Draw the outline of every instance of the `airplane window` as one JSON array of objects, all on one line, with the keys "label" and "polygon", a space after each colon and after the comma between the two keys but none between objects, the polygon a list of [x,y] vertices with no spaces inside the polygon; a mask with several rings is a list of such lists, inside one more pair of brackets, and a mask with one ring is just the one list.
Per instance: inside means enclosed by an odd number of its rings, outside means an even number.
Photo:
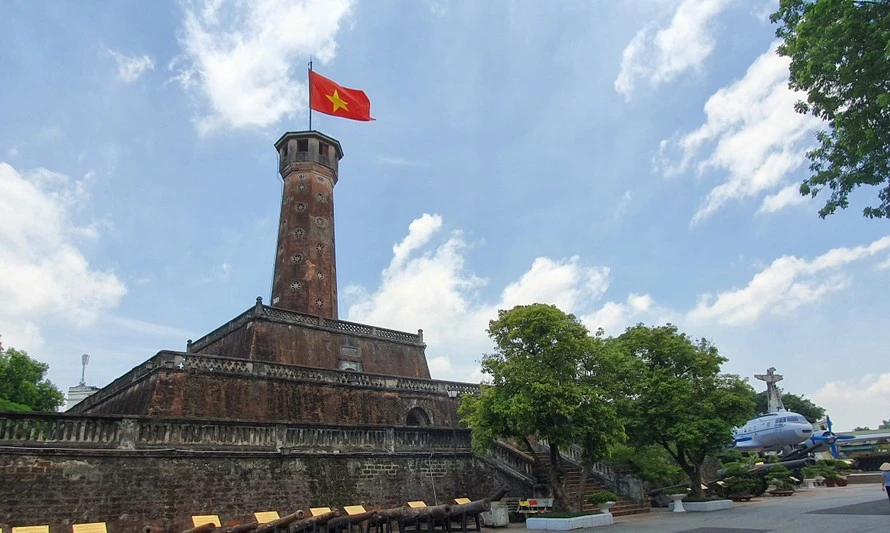
[{"label": "airplane window", "polygon": [[786,418],[784,417],[782,418],[778,418],[776,421],[776,423],[782,423],[786,421]]}]

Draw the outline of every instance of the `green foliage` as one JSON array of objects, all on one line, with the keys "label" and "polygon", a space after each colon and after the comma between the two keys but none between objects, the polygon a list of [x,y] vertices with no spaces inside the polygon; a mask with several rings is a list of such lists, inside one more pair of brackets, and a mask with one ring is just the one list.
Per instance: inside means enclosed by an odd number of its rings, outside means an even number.
[{"label": "green foliage", "polygon": [[771,467],[770,468],[766,479],[768,483],[774,486],[779,490],[794,490],[794,483],[792,479],[792,474],[790,470],[784,466],[778,464]]},{"label": "green foliage", "polygon": [[55,411],[63,402],[63,395],[52,383],[45,379],[45,375],[48,369],[48,365],[30,358],[27,352],[9,348],[0,352],[0,410],[23,411]]},{"label": "green foliage", "polygon": [[760,485],[760,483],[755,474],[750,472],[750,466],[746,463],[741,461],[741,456],[739,461],[724,463],[723,468],[724,482],[729,496],[752,495]]},{"label": "green foliage", "polygon": [[[581,445],[584,462],[593,463],[606,455],[611,444],[624,438],[623,428],[609,393],[616,386],[608,371],[620,365],[621,352],[611,349],[609,341],[600,337],[591,337],[585,327],[573,315],[565,314],[553,305],[535,304],[515,307],[509,311],[499,310],[497,319],[490,322],[488,332],[496,344],[494,353],[485,355],[481,361],[482,371],[492,379],[490,385],[481,385],[479,397],[465,396],[459,408],[461,419],[473,430],[473,444],[479,451],[488,448],[499,438],[511,439],[524,444],[530,454],[535,454],[528,437],[547,441],[552,451],[566,448],[574,444]],[[568,505],[563,489],[562,473],[558,464],[552,464],[548,471],[549,483],[553,491],[555,511],[565,510]]]},{"label": "green foliage", "polygon": [[859,426],[855,427],[854,427],[852,431],[856,432],[857,431],[870,431],[870,428],[867,426],[863,427]]},{"label": "green foliage", "polygon": [[815,196],[826,187],[832,192],[818,213],[822,218],[848,207],[848,196],[854,189],[866,184],[879,187],[877,205],[863,209],[864,216],[871,218],[890,217],[890,60],[890,0],[781,0],[779,9],[769,17],[780,25],[775,34],[782,39],[777,54],[791,58],[789,88],[806,92],[806,101],[796,102],[795,109],[800,113],[813,115],[823,120],[826,128],[817,134],[817,147],[808,153],[812,175],[801,184],[801,194]]},{"label": "green foliage", "polygon": [[618,401],[630,443],[638,448],[654,443],[663,447],[689,478],[695,496],[701,496],[701,470],[706,457],[717,454],[732,442],[732,429],[746,421],[754,412],[753,392],[748,384],[735,375],[720,374],[720,366],[727,360],[719,354],[717,348],[704,339],[697,341],[679,332],[675,326],[669,324],[661,327],[648,327],[641,325],[629,328],[618,339],[619,345],[633,361],[628,378],[633,382],[632,393]]},{"label": "green foliage", "polygon": [[608,491],[600,491],[595,493],[588,496],[587,500],[589,504],[598,505],[603,504],[609,502],[617,502],[618,497],[615,493]]},{"label": "green foliage", "polygon": [[881,424],[879,425],[877,429],[882,430],[890,430],[890,420],[883,420]]},{"label": "green foliage", "polygon": [[[782,401],[786,410],[797,413],[805,417],[810,423],[814,423],[825,416],[825,409],[815,404],[810,400],[805,398],[801,395],[797,395],[789,393],[782,393]],[[768,400],[766,390],[756,394],[755,400],[756,404],[755,411],[758,413],[764,413],[768,412]]]},{"label": "green foliage", "polygon": [[651,484],[654,488],[678,485],[686,477],[684,473],[664,448],[658,445],[647,445],[636,449],[625,444],[616,444],[609,453],[609,461],[616,462],[629,463],[635,467],[638,476],[643,480]]}]

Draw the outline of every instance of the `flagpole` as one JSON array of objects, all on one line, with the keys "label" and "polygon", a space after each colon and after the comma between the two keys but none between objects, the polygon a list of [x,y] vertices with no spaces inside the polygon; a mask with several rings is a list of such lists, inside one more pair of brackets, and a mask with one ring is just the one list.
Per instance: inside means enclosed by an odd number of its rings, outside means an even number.
[{"label": "flagpole", "polygon": [[312,94],[311,79],[312,63],[312,59],[310,55],[310,60],[308,65],[310,74],[308,74],[309,78],[308,88],[309,90],[309,131],[312,131]]}]

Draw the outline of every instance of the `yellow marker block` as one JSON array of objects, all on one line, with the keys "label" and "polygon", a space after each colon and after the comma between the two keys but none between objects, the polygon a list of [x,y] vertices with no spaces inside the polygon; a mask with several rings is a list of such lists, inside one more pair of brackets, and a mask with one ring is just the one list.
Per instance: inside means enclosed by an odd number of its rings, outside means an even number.
[{"label": "yellow marker block", "polygon": [[423,501],[409,501],[408,504],[410,508],[422,508],[427,507],[427,504]]},{"label": "yellow marker block", "polygon": [[318,516],[327,513],[331,512],[331,509],[328,507],[317,507],[315,508],[310,508],[310,512],[311,516]]},{"label": "yellow marker block", "polygon": [[192,517],[193,527],[197,527],[209,523],[211,523],[217,527],[221,527],[220,521],[217,515],[197,515]]},{"label": "yellow marker block", "polygon": [[107,533],[106,523],[101,522],[99,523],[75,524],[72,526],[73,530],[72,533]]},{"label": "yellow marker block", "polygon": [[363,506],[359,505],[355,505],[351,506],[345,506],[342,508],[346,511],[347,515],[353,515],[360,514],[366,512]]},{"label": "yellow marker block", "polygon": [[471,500],[468,498],[455,498],[454,501],[458,504],[467,504],[471,503]]},{"label": "yellow marker block", "polygon": [[12,533],[49,533],[49,525],[43,525],[41,526],[28,526],[12,527]]},{"label": "yellow marker block", "polygon": [[258,524],[264,524],[276,520],[280,518],[278,511],[266,511],[264,512],[255,512],[254,514]]}]

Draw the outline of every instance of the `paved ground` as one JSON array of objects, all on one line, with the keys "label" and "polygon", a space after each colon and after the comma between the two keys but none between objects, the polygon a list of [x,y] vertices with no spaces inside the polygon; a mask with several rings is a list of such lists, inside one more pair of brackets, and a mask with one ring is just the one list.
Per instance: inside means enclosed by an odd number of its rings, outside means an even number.
[{"label": "paved ground", "polygon": [[844,532],[890,532],[890,501],[877,483],[830,488],[802,489],[790,497],[778,497],[766,496],[747,502],[736,503],[733,509],[704,513],[695,512],[673,513],[663,509],[653,509],[651,513],[616,518],[614,526],[607,528],[595,528],[573,531],[593,533],[648,532],[671,533],[812,533],[816,531],[827,533]]}]

